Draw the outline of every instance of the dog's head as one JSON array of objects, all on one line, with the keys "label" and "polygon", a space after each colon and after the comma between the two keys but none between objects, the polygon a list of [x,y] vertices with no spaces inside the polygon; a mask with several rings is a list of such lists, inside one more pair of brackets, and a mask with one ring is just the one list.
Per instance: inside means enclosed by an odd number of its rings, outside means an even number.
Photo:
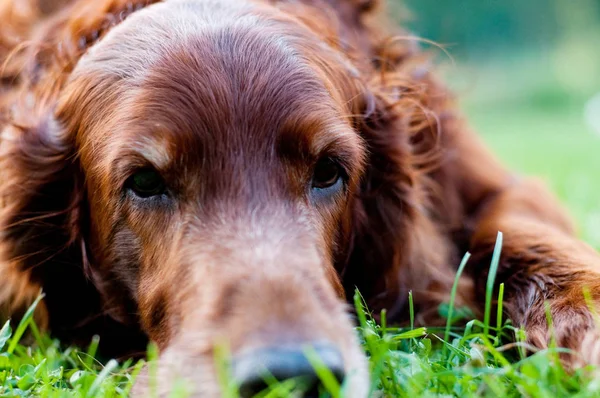
[{"label": "dog's head", "polygon": [[399,91],[374,89],[373,65],[359,58],[361,42],[345,43],[340,35],[342,19],[332,19],[333,9],[312,17],[317,8],[288,4],[269,5],[251,1],[174,0],[145,7],[111,29],[70,66],[63,66],[55,83],[49,71],[41,88],[30,89],[3,134],[4,183],[3,236],[7,260],[47,290],[51,324],[58,325],[62,315],[52,316],[63,299],[57,278],[78,272],[90,279],[98,296],[87,293],[81,300],[98,301],[111,318],[121,324],[138,325],[161,348],[160,388],[170,388],[166,381],[179,376],[191,380],[202,397],[218,393],[213,364],[215,344],[227,344],[233,355],[233,372],[247,395],[262,387],[263,365],[274,377],[315,376],[302,351],[311,346],[339,380],[347,377],[354,395],[364,396],[367,384],[366,367],[346,310],[345,297],[358,284],[373,298],[379,292],[398,295],[403,254],[423,238],[429,227],[420,217],[418,206],[423,204],[415,161],[415,136],[408,133],[419,123],[418,117],[404,118],[396,108]]}]

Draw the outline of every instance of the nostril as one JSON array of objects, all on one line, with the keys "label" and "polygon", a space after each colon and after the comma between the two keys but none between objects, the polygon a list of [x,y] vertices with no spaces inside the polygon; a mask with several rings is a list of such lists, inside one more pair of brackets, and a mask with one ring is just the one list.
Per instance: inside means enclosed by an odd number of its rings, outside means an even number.
[{"label": "nostril", "polygon": [[[305,352],[301,347],[296,348],[286,347],[268,347],[249,352],[234,359],[233,366],[233,376],[238,383],[241,396],[245,398],[252,397],[267,388],[272,380],[281,381],[292,379],[297,379],[301,389],[306,392],[306,396],[318,395],[320,380],[313,367],[306,357]],[[345,375],[342,356],[337,349],[329,345],[319,344],[312,347],[322,362],[337,379],[341,384]]]}]

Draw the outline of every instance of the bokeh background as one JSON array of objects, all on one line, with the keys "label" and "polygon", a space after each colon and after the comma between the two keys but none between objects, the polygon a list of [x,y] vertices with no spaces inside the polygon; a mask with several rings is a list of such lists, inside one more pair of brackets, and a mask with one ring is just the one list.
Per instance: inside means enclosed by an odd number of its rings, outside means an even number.
[{"label": "bokeh background", "polygon": [[450,57],[434,47],[430,50],[438,52],[439,68],[458,96],[471,122],[502,159],[516,170],[541,176],[563,200],[577,221],[581,236],[600,250],[600,0],[389,0],[391,13],[417,36],[435,41],[450,53]]}]

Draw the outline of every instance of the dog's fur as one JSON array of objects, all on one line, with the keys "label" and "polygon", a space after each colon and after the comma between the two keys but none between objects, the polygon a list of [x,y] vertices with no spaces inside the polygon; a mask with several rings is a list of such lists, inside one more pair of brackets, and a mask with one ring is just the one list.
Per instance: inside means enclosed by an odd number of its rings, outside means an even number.
[{"label": "dog's fur", "polygon": [[[151,0],[43,1],[0,0],[0,110],[0,276],[0,300],[9,313],[19,312],[43,289],[46,295],[39,316],[56,336],[81,343],[96,333],[112,356],[142,351],[149,337],[161,348],[161,374],[166,381],[175,373],[194,381],[201,397],[217,394],[211,351],[217,341],[226,341],[235,355],[264,345],[328,341],[341,349],[356,397],[365,395],[366,369],[344,304],[358,287],[375,313],[385,307],[398,323],[406,318],[408,290],[413,290],[421,323],[437,323],[437,305],[448,297],[459,260],[466,251],[473,253],[459,289],[458,303],[481,311],[488,268],[498,231],[504,232],[504,244],[496,282],[505,284],[505,307],[513,322],[525,328],[531,345],[546,347],[550,339],[544,306],[548,302],[558,344],[575,350],[562,358],[569,366],[600,362],[598,331],[583,295],[584,287],[590,290],[594,308],[600,295],[600,256],[575,237],[570,219],[539,181],[516,177],[503,168],[465,124],[446,90],[432,76],[427,58],[405,33],[385,27],[372,0]],[[132,193],[127,181],[137,169],[157,169],[168,185],[166,194],[143,200]],[[325,156],[338,162],[343,181],[336,191],[311,188],[311,173]]]}]

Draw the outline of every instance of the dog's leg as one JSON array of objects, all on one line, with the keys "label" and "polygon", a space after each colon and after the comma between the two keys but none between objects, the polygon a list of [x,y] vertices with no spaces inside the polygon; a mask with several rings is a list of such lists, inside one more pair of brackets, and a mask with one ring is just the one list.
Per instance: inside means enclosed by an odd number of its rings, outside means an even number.
[{"label": "dog's leg", "polygon": [[[567,220],[561,216],[564,212],[542,185],[535,181],[526,180],[514,183],[499,194],[482,211],[472,237],[470,250],[473,256],[470,262],[480,297],[484,294],[488,270],[498,231],[503,233],[504,239],[496,283],[505,283],[505,307],[510,318],[527,332],[528,342],[540,348],[546,348],[554,337],[558,346],[573,349],[573,354],[561,354],[562,361],[568,366],[577,366],[588,363],[600,364],[600,331],[592,313],[600,307],[600,255],[589,246],[575,238]],[[552,326],[548,326],[547,313],[551,314]],[[589,301],[584,294],[587,288]]]},{"label": "dog's leg", "polygon": [[[475,283],[475,294],[481,304],[484,300],[488,273],[498,233],[503,232],[503,244],[496,282],[495,298],[499,283],[505,283],[504,309],[508,318],[527,332],[529,344],[546,349],[554,337],[558,346],[573,349],[573,354],[562,354],[562,361],[569,366],[577,366],[586,363],[600,364],[600,330],[592,313],[600,307],[600,254],[576,237],[575,229],[570,218],[553,194],[541,183],[534,179],[520,179],[508,172],[474,133],[458,119],[451,119],[444,122],[442,141],[446,158],[437,180],[444,190],[448,217],[455,217],[454,224],[463,225],[463,240],[455,242],[461,250],[468,250],[472,255],[467,269]],[[552,319],[552,327],[548,326],[548,312]],[[589,291],[589,301],[583,293]]]}]

